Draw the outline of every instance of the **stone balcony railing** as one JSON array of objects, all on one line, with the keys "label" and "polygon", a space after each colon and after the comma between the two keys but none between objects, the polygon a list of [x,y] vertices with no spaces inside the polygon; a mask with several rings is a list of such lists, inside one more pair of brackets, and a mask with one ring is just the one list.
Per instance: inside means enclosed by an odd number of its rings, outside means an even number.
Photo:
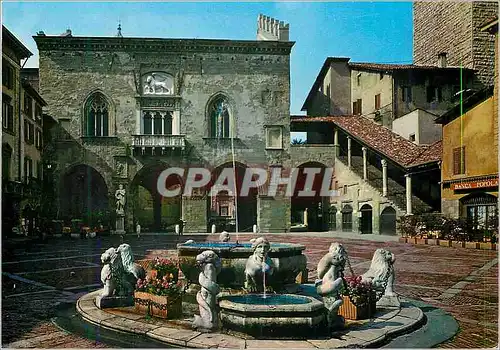
[{"label": "stone balcony railing", "polygon": [[133,135],[132,146],[140,148],[177,148],[184,149],[185,145],[185,135]]}]

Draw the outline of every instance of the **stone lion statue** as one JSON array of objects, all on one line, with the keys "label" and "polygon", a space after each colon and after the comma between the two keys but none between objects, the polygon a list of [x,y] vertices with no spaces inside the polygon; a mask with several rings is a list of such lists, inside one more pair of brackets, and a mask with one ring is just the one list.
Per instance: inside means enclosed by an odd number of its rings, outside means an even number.
[{"label": "stone lion statue", "polygon": [[247,260],[245,268],[245,289],[252,292],[264,291],[264,282],[266,282],[266,290],[271,283],[269,276],[271,276],[274,272],[274,264],[268,254],[270,247],[269,241],[264,237],[260,237],[252,242],[253,253]]},{"label": "stone lion statue", "polygon": [[[134,276],[135,280],[140,279],[144,279],[146,276],[146,272],[142,266],[134,262],[133,254],[131,248],[129,244],[124,243],[118,247],[117,252],[120,253],[123,266],[126,271],[130,273]],[[133,284],[135,285],[136,280]]]},{"label": "stone lion statue", "polygon": [[116,294],[119,295],[121,291],[120,287],[122,284],[120,280],[124,274],[124,270],[120,254],[118,254],[115,248],[111,247],[104,252],[101,256],[101,260],[104,265],[101,271],[101,280],[104,285],[103,293],[102,291],[101,296],[104,297],[110,297]]},{"label": "stone lion statue", "polygon": [[394,291],[395,273],[394,268],[395,256],[388,250],[379,247],[374,253],[369,270],[362,275],[362,280],[371,282],[375,289],[380,289],[384,287],[385,281],[387,281],[384,292],[384,296],[394,296],[398,295]]}]

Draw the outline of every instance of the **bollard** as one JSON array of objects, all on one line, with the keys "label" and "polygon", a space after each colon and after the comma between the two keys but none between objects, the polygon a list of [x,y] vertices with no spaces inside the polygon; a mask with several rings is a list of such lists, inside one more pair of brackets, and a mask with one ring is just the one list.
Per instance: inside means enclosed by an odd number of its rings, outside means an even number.
[{"label": "bollard", "polygon": [[257,233],[258,231],[257,230],[257,226],[255,223],[253,226],[253,233]]},{"label": "bollard", "polygon": [[214,234],[216,233],[216,226],[214,223],[211,227],[211,233]]}]

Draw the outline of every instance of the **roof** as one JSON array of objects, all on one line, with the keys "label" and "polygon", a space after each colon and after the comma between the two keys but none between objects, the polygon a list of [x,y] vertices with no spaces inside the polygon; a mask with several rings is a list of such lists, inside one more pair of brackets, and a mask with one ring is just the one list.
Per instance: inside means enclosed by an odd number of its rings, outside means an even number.
[{"label": "roof", "polygon": [[27,58],[33,55],[33,53],[11,32],[3,25],[2,26],[2,38],[3,42],[5,42],[7,46],[9,46],[18,54],[21,59],[26,58]]},{"label": "roof", "polygon": [[[365,63],[361,62],[349,62],[350,58],[336,57],[327,57],[316,78],[301,109],[303,111],[307,109],[307,106],[313,98],[325,76],[332,62],[338,62],[345,61],[352,70],[363,70],[383,72],[398,70],[428,70],[453,71],[460,70],[460,67],[446,67],[444,68],[436,66],[426,65],[402,64]],[[464,69],[465,70],[471,70],[469,69]]]},{"label": "roof", "polygon": [[435,119],[435,123],[442,124],[446,124],[452,121],[478,104],[484,101],[493,96],[494,92],[494,86],[489,86],[482,89],[471,95],[461,102],[458,103],[453,107],[439,117]]},{"label": "roof", "polygon": [[299,122],[322,122],[333,123],[366,146],[385,156],[405,168],[408,168],[441,160],[441,140],[429,145],[417,145],[404,138],[385,127],[363,116],[328,116],[326,117],[294,117],[291,119],[292,123]]}]

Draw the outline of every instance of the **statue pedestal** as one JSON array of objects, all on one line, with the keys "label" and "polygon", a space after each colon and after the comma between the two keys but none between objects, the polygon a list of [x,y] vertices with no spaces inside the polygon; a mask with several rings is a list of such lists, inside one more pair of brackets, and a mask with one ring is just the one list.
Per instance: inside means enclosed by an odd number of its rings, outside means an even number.
[{"label": "statue pedestal", "polygon": [[134,306],[134,297],[133,295],[129,296],[121,296],[103,297],[100,295],[96,297],[96,306],[100,309],[107,308],[126,307],[130,306]]},{"label": "statue pedestal", "polygon": [[397,295],[391,296],[384,295],[376,304],[376,306],[381,308],[386,307],[393,307],[397,308],[401,307],[401,304],[398,296]]},{"label": "statue pedestal", "polygon": [[116,226],[115,234],[125,234],[125,228],[124,224],[125,220],[124,221],[124,216],[117,216],[116,221]]}]

